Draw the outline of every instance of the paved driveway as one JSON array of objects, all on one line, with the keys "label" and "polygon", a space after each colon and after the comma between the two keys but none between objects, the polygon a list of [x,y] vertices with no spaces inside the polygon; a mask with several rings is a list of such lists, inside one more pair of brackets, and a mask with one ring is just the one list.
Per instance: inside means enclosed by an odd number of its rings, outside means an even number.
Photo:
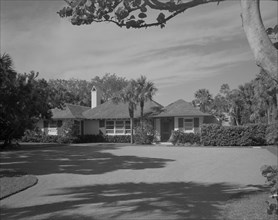
[{"label": "paved driveway", "polygon": [[143,146],[131,146],[99,144],[89,144],[58,147],[52,147],[13,152],[1,152],[1,168],[10,168],[23,170],[38,177],[39,181],[37,185],[1,201],[1,220],[10,219],[116,219],[124,220],[137,219],[221,219],[220,208],[230,196],[238,190],[249,185],[256,185],[263,184],[264,180],[259,171],[260,167],[265,164],[277,164],[277,157],[264,149],[240,148],[201,148],[153,146],[149,147]]}]

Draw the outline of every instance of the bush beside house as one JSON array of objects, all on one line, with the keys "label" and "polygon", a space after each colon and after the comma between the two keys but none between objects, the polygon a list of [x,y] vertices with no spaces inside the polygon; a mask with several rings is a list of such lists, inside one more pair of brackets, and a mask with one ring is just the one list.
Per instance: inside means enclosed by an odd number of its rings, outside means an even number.
[{"label": "bush beside house", "polygon": [[[276,143],[278,135],[278,124],[270,124],[272,125],[259,124],[244,126],[237,126],[225,127],[215,124],[203,124],[200,133],[185,133],[179,130],[173,131],[169,141],[176,145],[192,145],[215,146],[255,146],[272,145]],[[58,135],[45,135],[41,132],[27,130],[21,140],[24,142],[58,143],[96,143],[100,142],[117,143],[130,143],[130,135],[105,135],[101,134],[95,135],[75,135],[74,132],[62,132]],[[135,143],[140,144],[150,144],[155,142],[155,131],[149,126],[144,124],[143,128],[139,126],[135,128]],[[67,131],[70,126],[66,126]]]},{"label": "bush beside house", "polygon": [[181,131],[177,130],[178,131],[173,131],[172,133],[169,141],[173,143],[172,144],[176,145],[183,144],[191,144],[189,145],[195,144],[199,145],[201,144],[200,139],[200,134],[198,133],[185,133]]},{"label": "bush beside house", "polygon": [[278,122],[268,125],[267,129],[266,130],[266,141],[268,145],[273,145],[278,143]]},{"label": "bush beside house", "polygon": [[156,133],[152,125],[149,122],[145,122],[141,125],[140,123],[139,125],[135,127],[135,133],[134,137],[135,143],[140,144],[150,144],[154,142],[155,141]]},{"label": "bush beside house", "polygon": [[201,143],[205,146],[258,146],[267,144],[266,139],[266,133],[267,125],[261,124],[252,125],[244,126],[234,126],[226,127],[215,124],[203,124],[201,130]]}]

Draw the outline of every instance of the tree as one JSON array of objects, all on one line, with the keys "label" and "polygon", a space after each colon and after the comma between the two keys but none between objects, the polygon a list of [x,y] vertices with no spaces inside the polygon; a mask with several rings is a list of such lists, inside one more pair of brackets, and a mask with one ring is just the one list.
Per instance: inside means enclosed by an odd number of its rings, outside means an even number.
[{"label": "tree", "polygon": [[98,87],[102,90],[102,100],[105,102],[109,100],[117,93],[127,86],[128,82],[128,81],[126,78],[117,76],[114,72],[114,74],[107,73],[101,78],[98,76],[94,77],[91,81],[92,84]]},{"label": "tree", "polygon": [[120,102],[124,103],[128,103],[128,109],[130,118],[131,132],[131,142],[133,145],[133,141],[134,131],[133,133],[134,127],[134,111],[136,110],[138,102],[138,98],[136,94],[137,84],[135,80],[131,80],[125,88],[123,89],[116,95],[112,98],[113,102],[118,103]]},{"label": "tree", "polygon": [[26,129],[31,129],[40,118],[44,118],[46,119],[51,117],[50,107],[49,102],[50,102],[49,95],[49,88],[47,82],[43,79],[37,80],[38,73],[32,71],[28,74],[20,74],[15,72],[12,67],[12,60],[10,56],[6,54],[3,54],[0,59],[0,76],[1,80],[0,85],[0,93],[1,97],[0,102],[0,139],[5,141],[3,145],[11,145],[12,139],[17,139],[21,137]]},{"label": "tree", "polygon": [[140,105],[141,119],[141,125],[143,128],[144,110],[144,105],[146,101],[150,101],[155,94],[157,90],[157,88],[155,87],[153,82],[147,80],[146,76],[142,76],[136,80],[136,85],[137,83],[136,90],[136,94]]},{"label": "tree", "polygon": [[199,106],[201,111],[205,113],[209,113],[211,108],[212,100],[213,102],[212,96],[209,91],[210,90],[204,89],[199,89],[199,90],[195,92],[194,97],[195,95],[195,100],[193,102],[195,106]]},{"label": "tree", "polygon": [[[79,99],[79,96],[76,96],[81,88],[76,89],[76,87],[73,91],[69,86],[70,82],[69,80],[55,79],[50,79],[48,82],[51,89],[52,104],[53,108],[58,107],[56,108],[60,108],[63,106],[67,103],[76,104],[81,104],[89,106],[90,104],[90,102],[85,103]],[[71,79],[72,82],[75,79]],[[90,94],[86,95],[90,97]]]},{"label": "tree", "polygon": [[[61,17],[69,17],[72,24],[77,25],[91,24],[93,22],[112,22],[120,27],[133,28],[141,28],[155,26],[164,27],[167,21],[191,8],[208,3],[216,2],[218,3],[226,0],[189,0],[185,1],[179,0],[169,0],[165,1],[155,0],[112,0],[108,1],[96,0],[64,0],[67,2],[67,6],[60,10],[58,13]],[[261,0],[241,0],[241,14],[243,26],[251,49],[255,58],[256,64],[264,70],[268,74],[274,77],[278,83],[278,63],[277,65],[278,55],[276,49],[266,33],[262,20],[259,5]],[[149,19],[148,13],[149,11],[152,15],[156,12],[156,21],[148,21]]]},{"label": "tree", "polygon": [[65,79],[53,79],[49,80],[49,84],[52,89],[52,103],[53,107],[62,107],[66,103],[85,106],[91,106],[91,90],[94,85],[102,90],[102,101],[105,102],[112,98],[115,94],[124,88],[127,84],[127,80],[123,77],[119,77],[115,74],[106,73],[102,78],[98,76],[91,79],[91,81],[75,79],[63,80]]},{"label": "tree", "polygon": [[263,71],[261,71],[253,81],[254,87],[254,92],[256,103],[254,114],[255,120],[257,117],[259,120],[262,116],[266,116],[267,119],[265,121],[269,124],[273,123],[277,117],[277,86],[276,84],[270,76]]}]

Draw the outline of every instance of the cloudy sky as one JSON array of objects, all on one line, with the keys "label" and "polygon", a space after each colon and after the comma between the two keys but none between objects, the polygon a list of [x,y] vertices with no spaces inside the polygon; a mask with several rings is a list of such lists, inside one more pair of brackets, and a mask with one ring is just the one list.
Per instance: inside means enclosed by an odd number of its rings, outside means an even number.
[{"label": "cloudy sky", "polygon": [[[224,83],[228,83],[231,88],[236,88],[240,85],[253,79],[259,70],[256,66],[243,30],[240,17],[240,3],[236,0],[225,2],[219,4],[213,3],[193,8],[169,21],[163,30],[157,27],[145,29],[131,29],[119,28],[113,24],[103,23],[96,23],[86,26],[74,26],[66,19],[61,19],[56,13],[65,3],[60,0],[1,0],[1,53],[5,52],[11,55],[15,64],[15,69],[19,72],[27,72],[34,70],[39,72],[41,78],[50,79],[68,79],[73,78],[89,80],[96,76],[102,76],[106,73],[115,73],[119,76],[135,79],[144,74],[149,80],[153,81],[159,90],[154,99],[162,104],[166,105],[181,98],[190,102],[194,97],[194,92],[199,89],[206,88],[214,95],[218,93],[220,86]],[[267,27],[277,25],[277,2],[262,0],[261,6],[264,23]]]}]

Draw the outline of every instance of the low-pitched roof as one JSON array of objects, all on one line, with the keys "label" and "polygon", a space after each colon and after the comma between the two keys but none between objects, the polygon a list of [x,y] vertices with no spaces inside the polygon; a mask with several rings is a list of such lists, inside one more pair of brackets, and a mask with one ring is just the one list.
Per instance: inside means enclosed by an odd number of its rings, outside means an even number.
[{"label": "low-pitched roof", "polygon": [[[110,100],[92,109],[88,110],[83,113],[83,116],[88,119],[116,119],[129,118],[128,103],[123,103],[121,102],[117,104]],[[158,109],[161,109],[163,106],[154,101],[146,101],[144,107],[144,114],[148,114],[152,113]],[[134,113],[134,118],[136,118],[140,117],[140,108],[138,105],[137,108]]]},{"label": "low-pitched roof", "polygon": [[56,108],[51,110],[52,112],[52,118],[55,119],[84,119],[83,112],[88,110],[90,107],[75,105],[70,104],[66,104],[65,108],[64,109],[60,109]]},{"label": "low-pitched roof", "polygon": [[170,104],[163,109],[162,109],[161,113],[151,116],[154,117],[165,117],[182,116],[208,116],[211,114],[207,114],[202,112],[194,107],[192,104],[181,99],[180,99],[175,102]]}]

